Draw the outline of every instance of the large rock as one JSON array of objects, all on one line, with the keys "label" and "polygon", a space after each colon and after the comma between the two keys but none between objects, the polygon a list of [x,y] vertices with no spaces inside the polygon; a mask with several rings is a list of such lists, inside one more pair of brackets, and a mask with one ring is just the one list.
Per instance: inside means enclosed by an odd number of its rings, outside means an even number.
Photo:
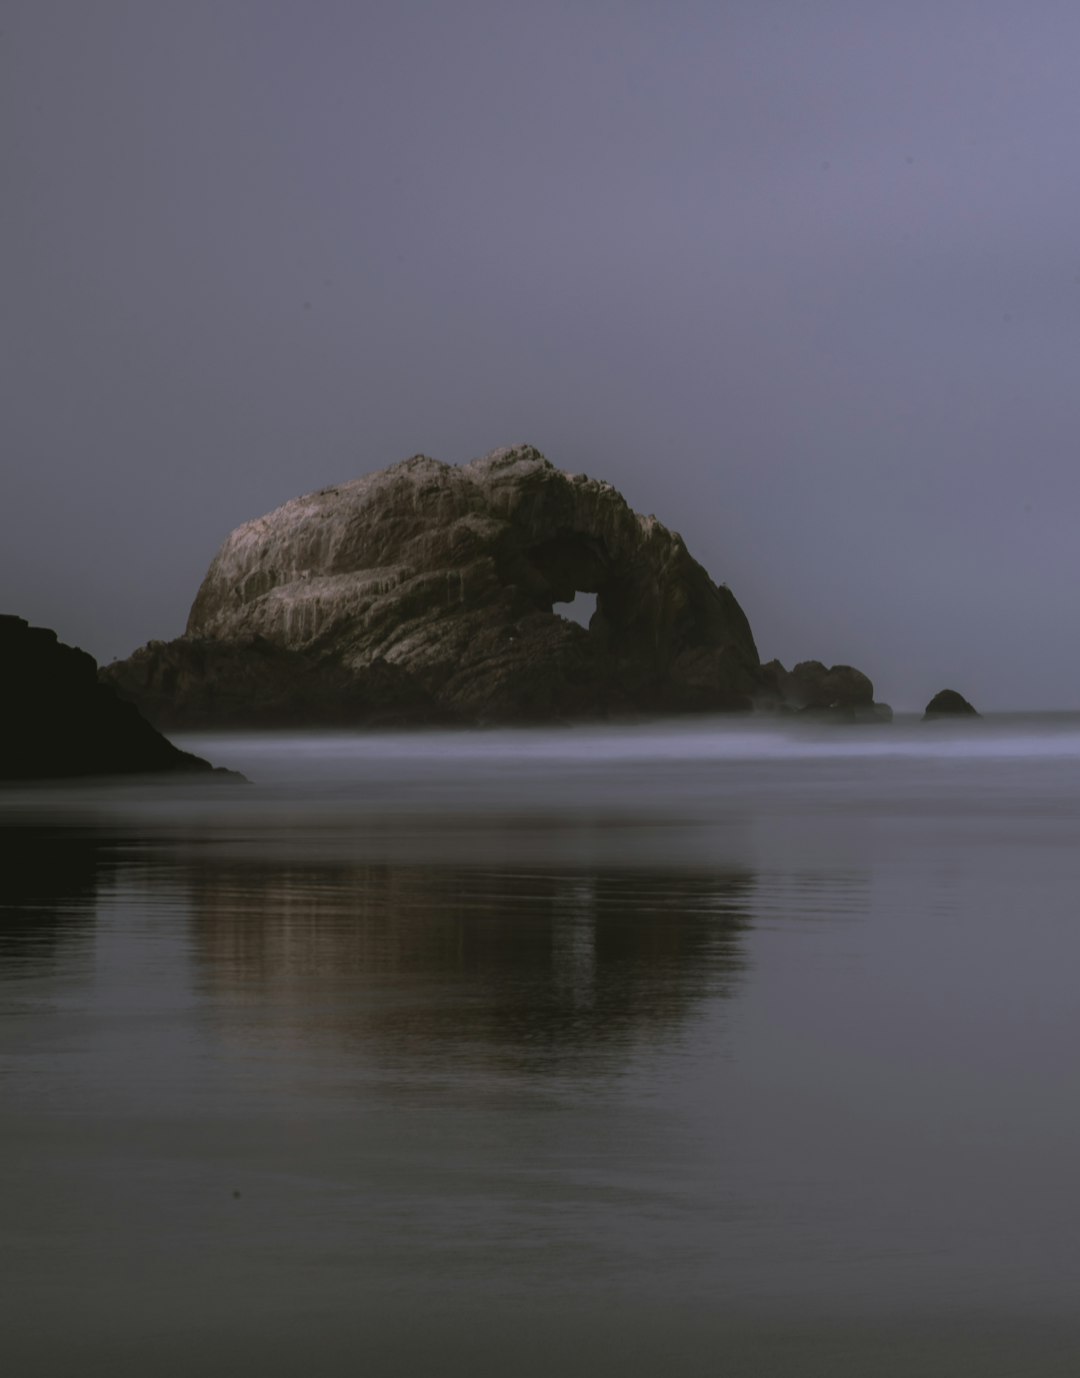
[{"label": "large rock", "polygon": [[127,773],[202,772],[231,776],[232,772],[217,771],[205,760],[175,747],[111,687],[99,682],[97,664],[89,654],[59,642],[54,631],[30,626],[23,618],[0,614],[0,780],[18,780]]},{"label": "large rock", "polygon": [[[534,449],[502,450],[460,468],[418,456],[361,479],[299,498],[233,532],[215,558],[193,604],[184,638],[153,644],[106,671],[107,677],[160,722],[194,724],[228,721],[520,721],[639,711],[719,710],[750,707],[758,687],[758,655],[747,620],[729,589],[715,585],[678,537],[653,518],[636,515],[610,484],[557,470]],[[578,591],[596,592],[597,606],[588,630],[556,613]]]},{"label": "large rock", "polygon": [[970,702],[953,689],[944,689],[936,694],[927,705],[924,714],[924,721],[940,717],[972,716],[977,717],[981,716]]},{"label": "large rock", "polygon": [[[607,482],[561,472],[530,446],[498,451],[459,468],[420,455],[379,472],[296,499],[234,531],[219,550],[194,601],[184,637],[170,643],[153,642],[103,674],[160,724],[173,726],[528,721],[634,713],[746,710],[771,694],[746,617],[728,587],[715,584],[677,536],[653,517],[640,516]],[[558,613],[580,591],[596,593],[596,610],[587,629]]]}]

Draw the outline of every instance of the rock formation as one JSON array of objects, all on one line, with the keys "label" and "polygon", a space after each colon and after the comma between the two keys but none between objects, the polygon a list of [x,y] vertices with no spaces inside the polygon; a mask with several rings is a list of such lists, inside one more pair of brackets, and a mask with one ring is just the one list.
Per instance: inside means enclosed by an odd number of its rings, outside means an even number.
[{"label": "rock formation", "polygon": [[18,616],[0,615],[0,781],[127,773],[204,772],[240,779],[227,771],[217,771],[205,760],[175,747],[109,686],[99,682],[96,661],[87,653],[59,642],[54,631],[31,626]]},{"label": "rock formation", "polygon": [[874,702],[872,682],[866,675],[851,666],[839,665],[828,667],[817,661],[800,662],[789,672],[775,659],[760,668],[763,687],[758,699],[759,706],[771,706],[779,710],[828,720],[866,722],[887,722],[892,720],[892,710],[887,704]]},{"label": "rock formation", "polygon": [[940,717],[970,716],[981,717],[972,704],[956,691],[949,689],[944,689],[935,695],[927,705],[924,714],[924,721]]},{"label": "rock formation", "polygon": [[[610,484],[558,470],[530,446],[498,451],[459,468],[420,455],[360,479],[296,499],[232,532],[213,561],[191,609],[185,636],[170,643],[153,642],[103,674],[161,725],[215,725],[539,721],[618,714],[737,710],[784,703],[813,676],[762,669],[748,621],[728,587],[715,585],[678,537],[654,518],[635,514]],[[872,703],[872,685],[855,670],[819,667],[829,688],[819,688],[828,705]],[[557,613],[579,590],[596,593],[596,610],[587,629]]]}]

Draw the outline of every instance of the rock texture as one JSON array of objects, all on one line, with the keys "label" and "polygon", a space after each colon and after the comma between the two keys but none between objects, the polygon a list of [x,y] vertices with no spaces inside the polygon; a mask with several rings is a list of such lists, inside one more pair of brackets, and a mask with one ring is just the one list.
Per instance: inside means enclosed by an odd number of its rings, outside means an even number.
[{"label": "rock texture", "polygon": [[54,631],[33,626],[13,615],[0,616],[0,780],[18,780],[126,773],[203,772],[232,777],[232,772],[215,770],[206,760],[177,749],[109,686],[99,682],[96,661],[87,653],[59,642]]},{"label": "rock texture", "polygon": [[[358,480],[300,497],[234,531],[218,552],[195,599],[183,639],[153,643],[103,673],[162,725],[536,721],[617,714],[739,710],[786,701],[789,685],[762,669],[748,621],[727,586],[717,586],[677,536],[653,517],[640,516],[607,482],[561,472],[530,446],[498,451],[459,468],[420,455]],[[820,691],[830,704],[852,697],[872,703],[872,685],[855,670],[821,668],[831,687]],[[596,593],[596,609],[587,630],[558,614],[579,590]]]},{"label": "rock texture", "polygon": [[351,668],[323,647],[316,651],[291,650],[256,635],[253,639],[216,641],[211,638],[180,638],[172,642],[152,641],[125,661],[105,667],[101,675],[158,726],[166,729],[196,727],[269,729],[302,726],[340,727],[358,724],[377,726],[436,725],[458,721],[410,673],[381,659]]},{"label": "rock texture", "polygon": [[829,720],[867,722],[886,722],[892,719],[892,710],[887,704],[875,702],[873,684],[867,676],[853,667],[845,665],[826,666],[817,661],[800,662],[789,673],[778,660],[761,667],[763,686],[759,701],[781,710]]},{"label": "rock texture", "polygon": [[953,689],[944,689],[935,695],[927,705],[924,714],[924,721],[940,717],[959,716],[979,717],[981,716],[969,701]]}]

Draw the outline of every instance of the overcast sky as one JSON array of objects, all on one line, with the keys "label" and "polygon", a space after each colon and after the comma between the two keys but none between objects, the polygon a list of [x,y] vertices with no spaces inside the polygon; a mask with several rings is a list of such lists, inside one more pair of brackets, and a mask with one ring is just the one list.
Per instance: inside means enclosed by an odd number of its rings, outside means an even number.
[{"label": "overcast sky", "polygon": [[48,625],[105,661],[180,631],[207,564],[229,529],[299,493],[373,470],[418,451],[458,463],[506,443],[531,442],[560,467],[612,480],[636,509],[657,514],[743,603],[764,658],[854,663],[873,677],[879,697],[912,708],[949,684],[985,707],[1080,707],[1080,7],[1072,0],[702,0],[527,0],[6,0],[0,20],[0,228],[4,283],[0,331],[0,607]]}]

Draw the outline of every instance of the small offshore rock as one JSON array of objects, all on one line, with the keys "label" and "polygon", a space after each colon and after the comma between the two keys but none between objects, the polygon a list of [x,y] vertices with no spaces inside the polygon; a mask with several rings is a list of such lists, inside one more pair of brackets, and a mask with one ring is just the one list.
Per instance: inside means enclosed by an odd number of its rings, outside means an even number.
[{"label": "small offshore rock", "polygon": [[827,722],[876,723],[892,721],[892,711],[888,704],[875,702],[873,682],[860,671],[848,665],[826,666],[820,661],[799,662],[790,672],[776,659],[760,667],[759,674],[762,687],[756,705],[760,711],[795,715],[803,719]]},{"label": "small offshore rock", "polygon": [[951,689],[944,689],[935,695],[926,706],[923,721],[931,720],[940,717],[981,717],[972,704],[956,691]]}]

